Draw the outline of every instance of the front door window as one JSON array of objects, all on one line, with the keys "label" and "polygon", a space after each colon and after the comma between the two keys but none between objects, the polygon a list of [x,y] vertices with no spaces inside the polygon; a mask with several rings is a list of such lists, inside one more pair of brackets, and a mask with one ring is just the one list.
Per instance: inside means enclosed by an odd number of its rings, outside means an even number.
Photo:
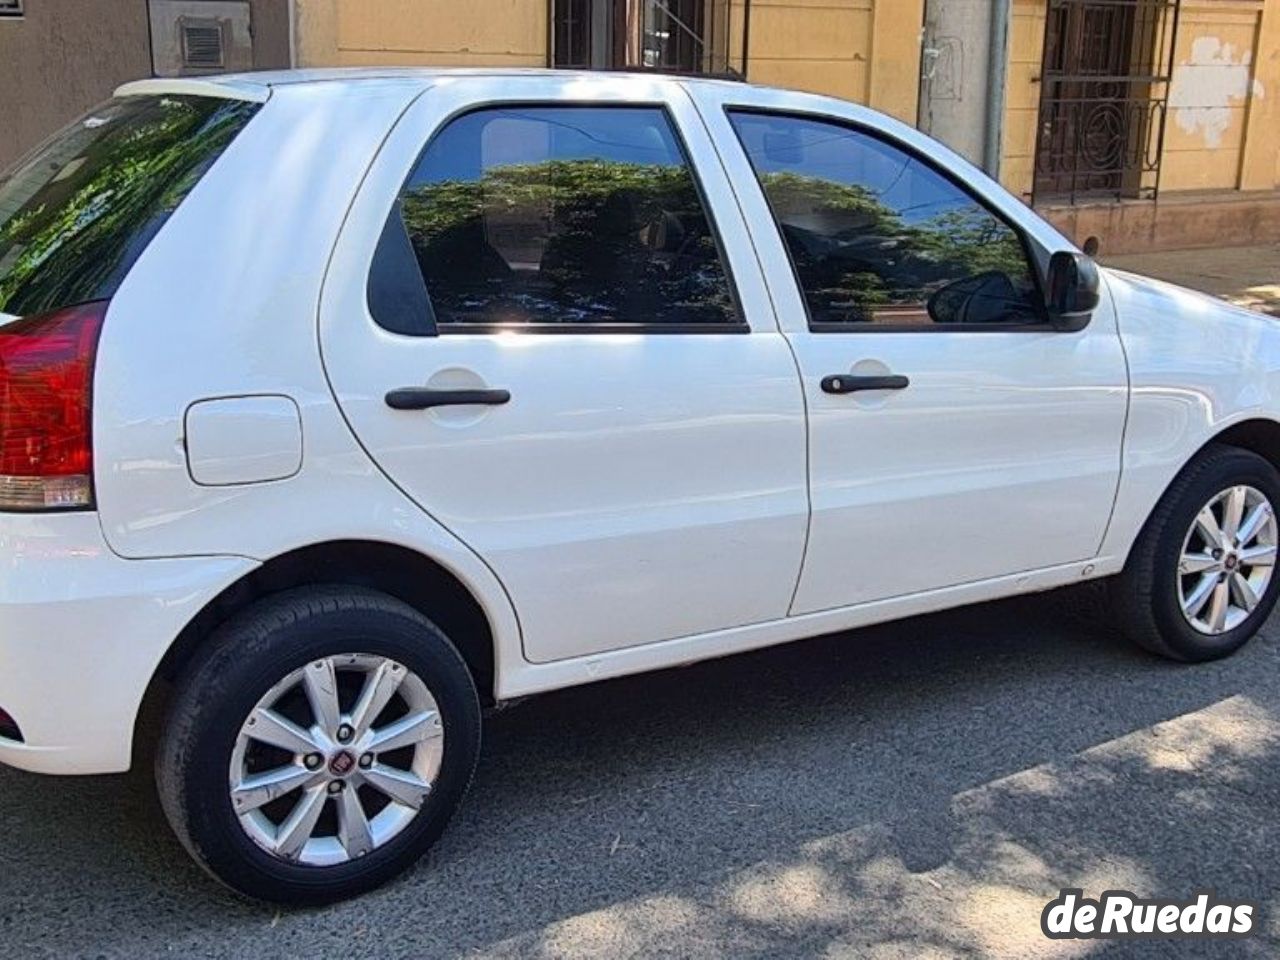
[{"label": "front door window", "polygon": [[1006,221],[928,163],[867,132],[837,123],[806,117],[735,111],[729,116],[760,183],[789,254],[813,330],[843,332],[865,329],[943,330],[976,327],[1037,325],[1044,320],[1035,272],[1019,233]]}]

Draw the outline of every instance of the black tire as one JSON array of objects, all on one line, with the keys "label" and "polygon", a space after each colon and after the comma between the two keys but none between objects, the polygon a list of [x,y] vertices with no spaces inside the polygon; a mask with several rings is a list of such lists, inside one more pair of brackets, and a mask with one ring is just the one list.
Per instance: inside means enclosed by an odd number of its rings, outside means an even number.
[{"label": "black tire", "polygon": [[[479,754],[481,713],[475,685],[462,657],[437,627],[410,606],[373,590],[342,586],[320,586],[294,589],[262,600],[222,625],[179,680],[156,758],[156,779],[162,806],[177,836],[198,863],[226,886],[250,898],[295,905],[323,904],[361,894],[389,880],[417,861],[440,835],[469,786]],[[283,861],[258,846],[241,827],[230,799],[228,774],[240,727],[264,693],[294,670],[318,658],[355,651],[393,659],[420,677],[437,703],[445,734],[442,758],[434,786],[420,810],[402,831],[362,858],[331,866],[307,866]]]},{"label": "black tire", "polygon": [[1208,448],[1175,479],[1148,520],[1132,550],[1124,571],[1112,584],[1112,603],[1126,634],[1139,645],[1152,653],[1183,662],[1204,662],[1228,656],[1245,644],[1265,622],[1280,595],[1280,575],[1273,576],[1256,608],[1234,628],[1215,635],[1200,632],[1188,622],[1181,609],[1178,592],[1178,564],[1186,535],[1200,510],[1218,493],[1234,485],[1250,485],[1263,494],[1273,506],[1280,506],[1280,474],[1265,458],[1238,448],[1215,445]]}]

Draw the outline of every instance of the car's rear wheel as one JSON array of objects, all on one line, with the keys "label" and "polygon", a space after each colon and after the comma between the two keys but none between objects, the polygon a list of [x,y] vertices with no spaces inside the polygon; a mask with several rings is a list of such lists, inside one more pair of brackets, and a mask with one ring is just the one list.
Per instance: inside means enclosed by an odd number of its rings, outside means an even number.
[{"label": "car's rear wheel", "polygon": [[1251,452],[1231,447],[1212,447],[1183,471],[1168,490],[1145,527],[1116,586],[1115,602],[1129,636],[1148,650],[1174,659],[1196,663],[1229,655],[1248,641],[1265,621],[1280,595],[1280,577],[1275,576],[1280,527],[1275,511],[1280,502],[1280,475],[1268,461]]},{"label": "car's rear wheel", "polygon": [[386,881],[414,862],[439,835],[469,784],[479,751],[480,715],[476,690],[463,659],[432,622],[407,605],[377,592],[343,587],[295,589],[260,602],[226,624],[181,679],[157,758],[157,780],[162,803],[176,833],[193,856],[220,881],[247,896],[286,903],[323,903],[359,894]]}]

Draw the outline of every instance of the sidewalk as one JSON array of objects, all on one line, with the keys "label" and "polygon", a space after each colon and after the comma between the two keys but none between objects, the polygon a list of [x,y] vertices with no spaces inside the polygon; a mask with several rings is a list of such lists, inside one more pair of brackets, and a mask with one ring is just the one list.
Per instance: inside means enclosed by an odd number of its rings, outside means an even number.
[{"label": "sidewalk", "polygon": [[1146,254],[1131,254],[1100,258],[1105,265],[1154,277],[1213,294],[1236,304],[1280,317],[1280,244],[1262,246],[1171,251]]}]

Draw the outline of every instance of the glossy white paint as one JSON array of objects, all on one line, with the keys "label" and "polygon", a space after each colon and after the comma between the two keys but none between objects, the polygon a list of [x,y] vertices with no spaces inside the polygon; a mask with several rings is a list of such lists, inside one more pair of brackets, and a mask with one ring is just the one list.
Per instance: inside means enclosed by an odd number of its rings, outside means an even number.
[{"label": "glossy white paint", "polygon": [[[657,80],[568,83],[550,76],[438,83],[405,114],[367,176],[334,255],[321,304],[321,340],[326,366],[339,403],[364,447],[402,490],[485,559],[512,597],[520,618],[525,655],[532,662],[552,661],[785,617],[800,569],[807,519],[804,408],[792,358],[776,325],[735,200],[690,102],[677,85]],[[679,122],[737,276],[750,333],[669,335],[624,333],[553,334],[472,333],[410,338],[384,332],[368,314],[364,289],[375,247],[389,209],[429,136],[452,116],[479,103],[612,101],[625,88],[630,102],[662,105]],[[391,388],[422,386],[504,389],[513,396],[505,406],[392,411],[382,399]]]},{"label": "glossy white paint", "polygon": [[[809,413],[809,453],[812,517],[803,574],[791,613],[803,614],[946,587],[1096,556],[1105,530],[1119,477],[1121,440],[1127,405],[1127,372],[1110,302],[1106,300],[1083,332],[923,329],[910,332],[812,332],[786,249],[761,191],[740,188],[739,195],[778,315],[801,370]],[[753,172],[725,112],[737,108],[810,112],[881,132],[899,147],[937,156],[937,146],[908,127],[892,128],[862,108],[824,98],[723,84],[698,93],[698,103],[731,178],[738,184],[754,184]],[[820,390],[823,377],[842,373],[907,375],[909,389],[834,396]],[[1002,188],[970,176],[970,188],[1025,226],[1037,226],[1023,207],[1007,208]]]},{"label": "glossy white paint", "polygon": [[127,561],[114,554],[105,543],[96,517],[89,512],[64,515],[0,515],[0,705],[18,719],[26,741],[22,746],[0,738],[0,762],[42,773],[118,772],[129,767],[134,718],[152,675],[177,634],[222,587],[251,571],[257,564],[235,556]]},{"label": "glossy white paint", "polygon": [[[356,538],[398,544],[431,558],[453,573],[484,609],[492,628],[499,699],[645,670],[1116,572],[1165,486],[1201,445],[1234,422],[1280,417],[1280,332],[1268,321],[1163,285],[1108,273],[1109,297],[1083,333],[810,335],[773,223],[721,111],[728,100],[843,116],[927,151],[1025,229],[1046,255],[1070,244],[965,161],[895,121],[833,100],[712,82],[538,71],[287,72],[217,80],[145,82],[137,92],[213,87],[263,102],[263,110],[192,192],[138,262],[110,305],[98,357],[94,417],[97,514],[0,517],[0,705],[19,718],[29,744],[0,746],[0,762],[53,772],[106,772],[127,766],[136,705],[165,649],[208,600],[263,562],[309,544]],[[664,103],[677,119],[724,237],[750,329],[743,334],[394,337],[371,325],[364,302],[365,275],[377,230],[420,145],[447,113],[498,98]],[[199,485],[188,470],[184,421],[194,404],[254,395],[288,398],[304,436],[301,467],[272,482]],[[511,389],[512,404],[473,415],[393,412],[381,404],[385,390],[447,376]],[[826,397],[813,381],[862,362],[911,375],[912,389],[887,401]],[[196,460],[213,470],[254,452],[252,438],[237,454],[231,415],[198,439]],[[1132,388],[1124,440],[1126,361]]]},{"label": "glossy white paint", "polygon": [[131,81],[118,86],[114,92],[116,96],[148,95],[153,93],[210,97],[264,103],[270,95],[271,87],[252,76],[226,75],[219,77],[202,78],[198,77],[157,79],[151,78]]},{"label": "glossy white paint", "polygon": [[184,439],[189,473],[196,484],[214,486],[256,483],[287,479],[300,471],[303,457],[303,439],[300,415],[296,404],[289,397],[260,395],[203,400],[191,404],[184,419]]},{"label": "glossy white paint", "polygon": [[1235,425],[1251,420],[1276,421],[1280,416],[1280,325],[1274,320],[1173,285],[1109,269],[1103,273],[1113,297],[1131,373],[1131,403],[1123,457],[1123,479],[1103,551],[1126,556],[1152,506],[1180,470],[1208,440]]}]

